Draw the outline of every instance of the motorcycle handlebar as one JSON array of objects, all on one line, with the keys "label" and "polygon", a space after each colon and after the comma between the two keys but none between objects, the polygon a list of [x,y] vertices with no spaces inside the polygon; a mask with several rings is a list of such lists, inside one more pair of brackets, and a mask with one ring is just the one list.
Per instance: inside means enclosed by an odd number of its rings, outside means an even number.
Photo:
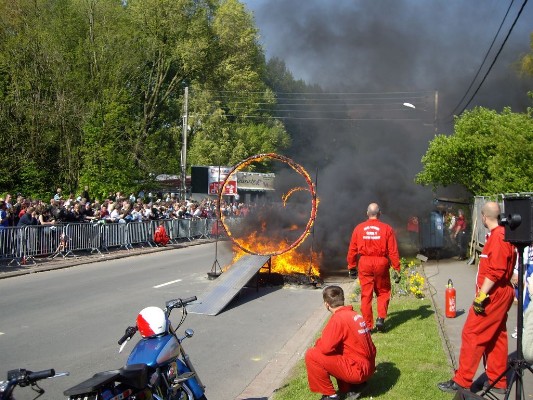
[{"label": "motorcycle handlebar", "polygon": [[170,300],[166,302],[166,307],[169,311],[174,308],[180,308],[187,305],[187,304],[197,300],[197,296],[194,296],[183,299],[176,299]]},{"label": "motorcycle handlebar", "polygon": [[29,382],[34,382],[52,377],[56,374],[54,369],[47,369],[49,370],[45,370],[33,372],[29,372],[28,374],[28,378]]},{"label": "motorcycle handlebar", "polygon": [[181,301],[181,305],[184,306],[187,304],[197,300],[197,297],[195,296],[190,297],[185,299],[180,299]]},{"label": "motorcycle handlebar", "polygon": [[125,333],[118,341],[118,345],[122,345],[125,341],[131,339],[132,336],[137,332],[138,328],[137,327],[133,327],[129,326],[131,327],[126,328]]}]

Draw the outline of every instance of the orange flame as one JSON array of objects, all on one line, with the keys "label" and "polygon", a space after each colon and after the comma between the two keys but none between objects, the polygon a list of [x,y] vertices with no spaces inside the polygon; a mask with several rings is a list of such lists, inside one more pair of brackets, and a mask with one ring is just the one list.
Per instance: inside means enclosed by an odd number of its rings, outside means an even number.
[{"label": "orange flame", "polygon": [[[218,214],[223,227],[229,238],[233,241],[234,247],[238,247],[240,251],[252,254],[267,254],[273,257],[281,256],[285,254],[293,251],[306,239],[310,232],[315,220],[317,211],[318,201],[315,190],[315,186],[311,180],[309,175],[303,167],[297,164],[289,158],[273,153],[261,154],[250,157],[233,167],[233,168],[227,176],[219,190],[219,205]],[[290,166],[294,171],[303,176],[308,185],[308,189],[299,187],[291,190],[284,196],[282,196],[284,206],[288,198],[293,192],[301,190],[308,190],[311,195],[311,210],[310,217],[304,230],[300,237],[291,244],[287,246],[281,240],[267,247],[268,251],[266,253],[257,249],[252,250],[244,245],[249,243],[245,240],[240,240],[234,237],[229,228],[225,223],[225,217],[220,211],[221,198],[225,187],[230,177],[235,173],[248,166],[253,162],[260,162],[266,159],[271,159],[283,162]],[[313,271],[313,266],[309,265],[309,271]],[[266,222],[262,224],[264,230]],[[257,246],[258,241],[253,242]]]},{"label": "orange flame", "polygon": [[282,196],[283,207],[284,206],[286,206],[286,203],[289,197],[294,193],[298,191],[309,191],[309,189],[304,187],[297,187],[290,189],[287,193]]},{"label": "orange flame", "polygon": [[[271,272],[285,275],[294,274],[304,274],[316,276],[320,276],[319,266],[322,261],[322,254],[312,250],[306,251],[301,249],[301,247],[295,247],[286,252],[271,257]],[[234,238],[240,246],[261,254],[275,253],[277,249],[287,247],[287,243],[268,237],[264,237],[255,232],[244,238]],[[233,245],[234,255],[232,263],[235,263],[239,258],[248,253],[244,251],[238,246]]]}]

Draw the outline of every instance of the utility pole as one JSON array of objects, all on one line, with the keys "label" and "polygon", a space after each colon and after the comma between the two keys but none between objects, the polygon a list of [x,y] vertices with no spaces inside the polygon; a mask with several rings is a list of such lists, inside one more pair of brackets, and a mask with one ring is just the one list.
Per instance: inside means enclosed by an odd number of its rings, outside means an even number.
[{"label": "utility pole", "polygon": [[438,90],[435,90],[435,95],[434,104],[435,108],[434,113],[434,125],[435,135],[439,134],[438,133]]},{"label": "utility pole", "polygon": [[185,87],[184,92],[184,105],[183,114],[182,121],[183,119],[182,136],[181,164],[181,186],[182,200],[186,200],[186,189],[187,191],[186,182],[186,177],[187,155],[187,145],[188,123],[188,87]]}]

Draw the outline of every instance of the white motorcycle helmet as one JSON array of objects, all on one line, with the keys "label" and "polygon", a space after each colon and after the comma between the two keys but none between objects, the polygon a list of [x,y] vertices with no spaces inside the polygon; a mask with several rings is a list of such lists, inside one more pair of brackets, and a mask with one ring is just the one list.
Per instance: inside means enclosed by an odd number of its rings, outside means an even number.
[{"label": "white motorcycle helmet", "polygon": [[151,307],[147,307],[140,311],[137,317],[136,322],[137,327],[139,332],[143,338],[148,338],[156,336],[166,332],[167,328],[167,320],[164,311],[158,307],[152,306]]}]

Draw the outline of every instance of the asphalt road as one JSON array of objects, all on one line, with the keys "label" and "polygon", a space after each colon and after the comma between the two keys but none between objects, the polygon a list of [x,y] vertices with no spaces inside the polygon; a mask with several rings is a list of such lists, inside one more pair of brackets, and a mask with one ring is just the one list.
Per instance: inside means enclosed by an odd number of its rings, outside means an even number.
[{"label": "asphalt road", "polygon": [[[47,393],[39,399],[61,399],[63,390],[101,371],[123,366],[134,343],[128,344],[123,352],[119,355],[117,342],[128,325],[134,325],[136,316],[141,309],[148,306],[163,306],[166,300],[179,297],[200,296],[208,287],[216,282],[206,278],[216,258],[223,267],[231,262],[231,253],[224,243],[219,243],[217,254],[213,243],[88,264],[0,280],[0,380],[4,379],[8,370],[16,368],[35,370],[54,368],[58,371],[68,371],[71,376],[44,381],[42,385]],[[269,362],[277,357],[285,344],[291,339],[322,304],[321,291],[299,286],[279,286],[256,289],[247,288],[218,316],[189,314],[180,332],[187,328],[193,328],[196,334],[184,344],[203,382],[207,387],[206,395],[211,400],[228,400],[237,398]],[[26,387],[15,392],[17,399],[32,399],[31,390]],[[176,323],[179,316],[177,312],[172,320]]]}]

